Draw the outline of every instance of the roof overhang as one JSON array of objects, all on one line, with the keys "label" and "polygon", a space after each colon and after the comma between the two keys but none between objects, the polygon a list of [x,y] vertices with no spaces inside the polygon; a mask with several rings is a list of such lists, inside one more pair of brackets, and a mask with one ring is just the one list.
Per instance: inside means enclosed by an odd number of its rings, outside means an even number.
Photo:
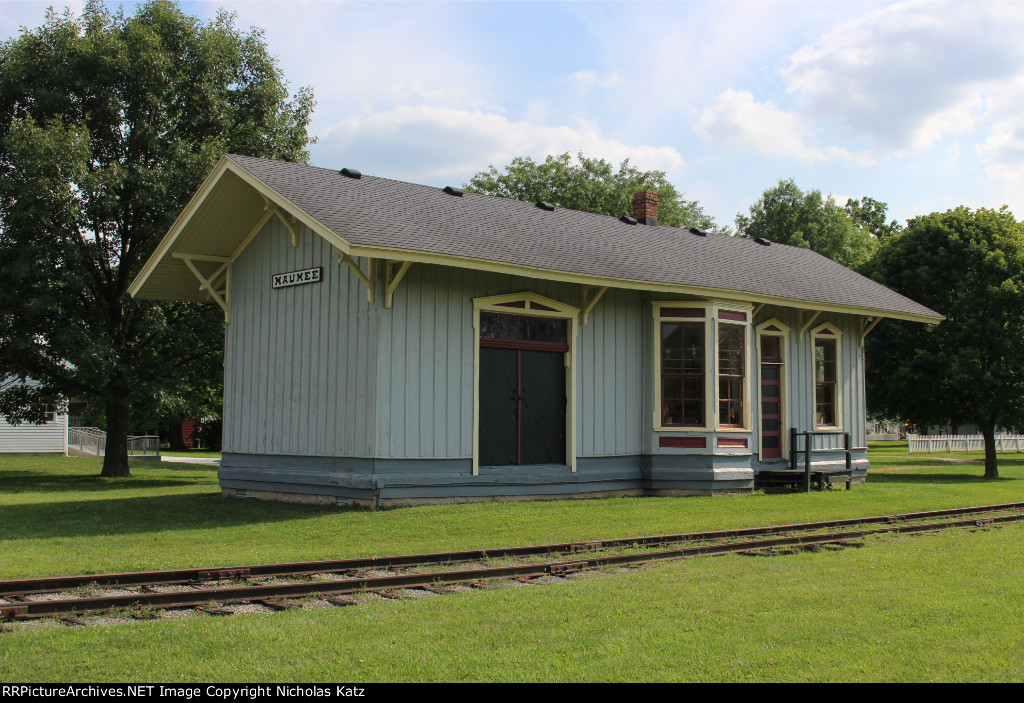
[{"label": "roof overhang", "polygon": [[290,227],[304,225],[321,236],[343,253],[350,253],[351,247],[349,243],[227,157],[223,156],[177,219],[128,289],[131,296],[148,299],[209,302],[212,296],[190,268],[194,266],[199,274],[216,279],[244,250],[269,219],[278,215]]},{"label": "roof overhang", "polygon": [[893,318],[935,325],[945,319],[940,315],[933,316],[861,306],[847,306],[727,289],[600,276],[491,260],[404,249],[354,244],[329,228],[227,156],[223,156],[180,215],[129,288],[131,296],[148,299],[205,302],[215,301],[226,307],[223,300],[218,300],[216,288],[231,265],[272,217],[278,216],[293,232],[303,224],[347,256],[448,266],[585,285],[691,295],[725,300],[787,306],[799,309],[843,313],[875,318]]},{"label": "roof overhang", "polygon": [[858,306],[845,306],[766,295],[726,289],[659,283],[647,281],[589,275],[543,268],[517,265],[493,261],[399,249],[353,245],[350,252],[351,256],[468,268],[496,273],[585,285],[700,296],[706,298],[784,306],[800,309],[860,315],[868,317],[898,319],[929,324],[937,324],[946,318],[942,316],[930,316]]}]

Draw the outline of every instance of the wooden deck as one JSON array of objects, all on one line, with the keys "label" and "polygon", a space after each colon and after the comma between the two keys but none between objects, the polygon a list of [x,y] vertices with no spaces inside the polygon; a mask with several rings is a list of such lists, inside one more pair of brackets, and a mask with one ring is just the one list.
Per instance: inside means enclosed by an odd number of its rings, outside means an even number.
[{"label": "wooden deck", "polygon": [[[779,469],[777,470],[760,470],[755,477],[755,485],[756,489],[803,491],[807,474],[801,469]],[[852,471],[842,468],[831,469],[811,469],[810,474],[811,487],[816,490],[830,489],[839,482],[845,482],[845,489],[850,491],[852,480]]]}]

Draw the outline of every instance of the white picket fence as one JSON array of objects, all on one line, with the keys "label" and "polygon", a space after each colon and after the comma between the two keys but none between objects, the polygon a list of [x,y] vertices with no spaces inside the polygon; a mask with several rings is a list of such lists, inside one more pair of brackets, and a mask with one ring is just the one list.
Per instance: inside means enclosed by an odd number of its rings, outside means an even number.
[{"label": "white picket fence", "polygon": [[897,434],[866,434],[866,441],[899,441],[899,435]]},{"label": "white picket fence", "polygon": [[[965,452],[974,451],[984,451],[984,438],[980,435],[907,435],[909,453]],[[1021,452],[1024,441],[1024,435],[1011,435],[1006,434],[995,436],[996,452]]]}]

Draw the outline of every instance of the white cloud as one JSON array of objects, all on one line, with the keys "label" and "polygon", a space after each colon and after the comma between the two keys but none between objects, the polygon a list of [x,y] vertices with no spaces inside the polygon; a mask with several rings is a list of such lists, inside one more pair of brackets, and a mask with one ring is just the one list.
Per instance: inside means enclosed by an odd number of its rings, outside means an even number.
[{"label": "white cloud", "polygon": [[570,74],[566,79],[571,83],[584,90],[597,86],[604,88],[609,88],[616,87],[619,83],[619,76],[617,72],[613,71],[603,76],[592,70],[585,70]]},{"label": "white cloud", "polygon": [[388,111],[340,122],[321,134],[321,141],[313,148],[313,163],[333,167],[352,166],[370,174],[387,176],[424,183],[462,182],[489,165],[503,166],[516,156],[530,156],[538,160],[550,154],[583,152],[587,157],[600,157],[616,164],[627,158],[637,168],[674,171],[682,168],[684,161],[677,149],[665,146],[631,146],[605,136],[593,124],[581,121],[576,125],[545,126],[523,121],[512,121],[500,114],[429,106],[400,106]]},{"label": "white cloud", "polygon": [[946,136],[970,133],[983,125],[987,113],[1005,99],[1024,68],[1024,4],[1008,2],[938,2],[931,0],[913,0],[889,6],[841,25],[791,56],[790,65],[782,72],[789,93],[806,102],[811,114],[835,120],[857,137],[867,137],[892,150],[923,149]]},{"label": "white cloud", "polygon": [[797,115],[783,110],[771,102],[757,102],[750,91],[737,91],[730,89],[718,95],[704,110],[699,119],[697,133],[713,141],[717,147],[736,147],[747,148],[769,156],[784,156],[808,163],[841,161],[857,165],[868,165],[873,162],[867,155],[851,153],[847,150],[831,146],[820,148],[807,145],[813,136],[811,127],[807,121]]}]

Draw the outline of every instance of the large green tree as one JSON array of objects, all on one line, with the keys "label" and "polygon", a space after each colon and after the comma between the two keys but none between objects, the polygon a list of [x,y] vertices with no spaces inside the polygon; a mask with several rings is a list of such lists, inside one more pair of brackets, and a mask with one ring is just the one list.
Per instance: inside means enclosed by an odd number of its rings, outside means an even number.
[{"label": "large green tree", "polygon": [[617,170],[607,161],[578,154],[575,160],[569,153],[550,155],[540,164],[527,157],[516,157],[502,172],[491,166],[487,171],[477,172],[464,187],[467,191],[531,202],[544,201],[563,208],[614,216],[632,215],[632,195],[641,190],[655,190],[659,197],[659,223],[667,226],[696,228],[709,231],[720,231],[712,217],[706,214],[696,200],[686,200],[667,179],[666,174],[660,171],[642,171],[630,165],[628,159],[622,162]]},{"label": "large green tree", "polygon": [[870,277],[946,316],[946,320],[934,327],[909,322],[885,321],[867,337],[867,396],[872,413],[909,418],[920,424],[976,424],[985,442],[985,477],[998,477],[994,435],[997,427],[1018,427],[1024,419],[1024,227],[1006,210],[958,208],[909,220],[906,230],[884,241],[864,270]]},{"label": "large green tree", "polygon": [[763,238],[783,244],[811,249],[845,266],[855,267],[868,259],[874,248],[875,241],[867,229],[857,226],[845,209],[839,206],[831,196],[823,197],[819,190],[804,192],[791,179],[779,181],[777,185],[764,191],[762,195],[749,209],[749,215],[737,214],[736,219],[737,235],[746,238]]},{"label": "large green tree", "polygon": [[189,387],[206,387],[221,374],[222,324],[214,307],[134,301],[126,292],[130,282],[217,160],[225,152],[294,161],[306,161],[313,96],[307,88],[292,96],[259,31],[239,32],[231,15],[222,12],[207,25],[185,14],[170,0],[153,0],[139,7],[133,17],[110,12],[99,2],[90,2],[80,17],[50,12],[44,24],[0,45],[0,300],[0,373],[34,381],[37,386],[15,385],[0,395],[0,412],[12,420],[38,420],[39,407],[66,397],[94,399],[103,405],[108,436],[103,475],[128,475],[126,434],[132,417],[151,417],[168,396],[187,396]]},{"label": "large green tree", "polygon": [[849,199],[844,207],[854,226],[881,242],[902,230],[902,226],[895,220],[887,222],[888,204],[866,196],[859,199]]}]

